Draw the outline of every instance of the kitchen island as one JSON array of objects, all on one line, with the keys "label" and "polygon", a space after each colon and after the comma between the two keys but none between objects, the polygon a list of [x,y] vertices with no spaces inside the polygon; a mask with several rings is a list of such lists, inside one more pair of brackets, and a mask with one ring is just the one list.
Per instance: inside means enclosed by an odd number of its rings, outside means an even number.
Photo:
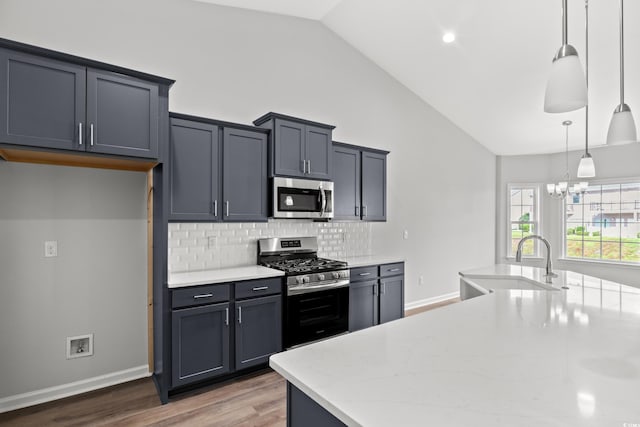
[{"label": "kitchen island", "polygon": [[[455,304],[271,356],[270,365],[288,381],[289,403],[288,409],[289,425],[401,426],[626,426],[640,425],[640,289],[570,272],[561,272],[554,290],[503,289]],[[530,267],[492,266],[484,269],[460,273],[464,277],[522,277],[534,280],[541,271]]]}]

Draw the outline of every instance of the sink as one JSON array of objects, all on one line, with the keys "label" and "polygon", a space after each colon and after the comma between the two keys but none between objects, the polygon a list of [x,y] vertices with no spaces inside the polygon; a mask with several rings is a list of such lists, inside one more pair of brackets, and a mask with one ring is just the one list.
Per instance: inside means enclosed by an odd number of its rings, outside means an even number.
[{"label": "sink", "polygon": [[493,292],[496,290],[538,290],[557,291],[560,289],[549,284],[546,284],[520,277],[479,278],[472,278],[462,277],[460,280],[460,287],[461,299],[467,299]]}]

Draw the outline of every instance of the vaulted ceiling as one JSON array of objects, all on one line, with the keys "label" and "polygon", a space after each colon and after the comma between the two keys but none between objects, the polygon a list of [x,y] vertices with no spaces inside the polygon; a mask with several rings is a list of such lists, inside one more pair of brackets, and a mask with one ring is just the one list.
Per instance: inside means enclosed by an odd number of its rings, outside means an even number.
[{"label": "vaulted ceiling", "polygon": [[[543,113],[544,91],[553,56],[561,44],[561,0],[526,1],[518,0],[199,0],[216,4],[318,20],[362,53],[494,153],[502,155],[543,153],[564,151],[564,129],[561,124],[566,119],[574,120],[570,132],[570,149],[580,149],[585,143],[585,109],[563,114]],[[618,1],[592,0],[588,4],[589,24],[589,145],[604,145],[611,115],[619,100],[619,52]],[[625,99],[638,121],[640,108],[640,10],[640,1],[626,1],[625,8]],[[569,43],[575,46],[584,65],[585,59],[585,0],[569,0]],[[448,45],[442,42],[445,31],[455,32],[456,40]]]}]

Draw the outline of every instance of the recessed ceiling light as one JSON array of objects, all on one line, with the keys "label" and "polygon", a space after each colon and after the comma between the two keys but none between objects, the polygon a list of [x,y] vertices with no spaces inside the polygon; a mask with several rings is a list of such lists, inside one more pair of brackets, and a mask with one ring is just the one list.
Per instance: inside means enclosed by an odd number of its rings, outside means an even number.
[{"label": "recessed ceiling light", "polygon": [[454,41],[455,39],[455,34],[452,32],[448,32],[444,34],[442,38],[443,42],[448,43],[450,43]]}]

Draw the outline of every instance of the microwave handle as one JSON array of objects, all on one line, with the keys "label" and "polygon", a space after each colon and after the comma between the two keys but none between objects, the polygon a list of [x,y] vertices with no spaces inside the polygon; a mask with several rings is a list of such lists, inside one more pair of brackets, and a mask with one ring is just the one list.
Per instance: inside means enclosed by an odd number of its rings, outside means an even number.
[{"label": "microwave handle", "polygon": [[326,197],[324,189],[321,187],[320,186],[321,204],[321,208],[320,217],[323,217],[325,213],[326,205]]}]

